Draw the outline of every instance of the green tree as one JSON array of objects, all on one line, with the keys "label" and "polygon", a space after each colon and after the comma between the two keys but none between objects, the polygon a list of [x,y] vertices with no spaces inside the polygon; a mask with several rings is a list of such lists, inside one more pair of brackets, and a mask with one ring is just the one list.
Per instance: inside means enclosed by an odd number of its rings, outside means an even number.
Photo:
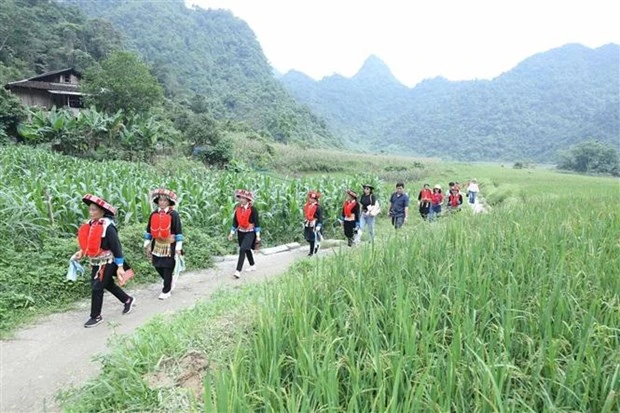
[{"label": "green tree", "polygon": [[582,173],[599,173],[610,174],[616,176],[620,176],[620,162],[617,149],[612,146],[603,144],[594,140],[590,140],[573,146],[560,154],[561,161],[558,165],[559,169],[571,170]]},{"label": "green tree", "polygon": [[228,164],[233,156],[233,144],[231,140],[223,136],[216,122],[205,114],[201,114],[194,117],[189,124],[185,133],[187,141],[189,142],[192,155],[197,157],[207,164],[221,166]]},{"label": "green tree", "polygon": [[9,142],[9,137],[17,137],[17,126],[22,120],[26,118],[26,112],[17,99],[4,89],[0,87],[0,144],[7,143]]},{"label": "green tree", "polygon": [[94,66],[85,73],[81,89],[87,94],[86,101],[87,105],[94,105],[100,110],[112,113],[122,110],[129,114],[143,114],[160,104],[163,100],[163,90],[144,62],[131,52],[119,51],[113,53],[98,66]]}]

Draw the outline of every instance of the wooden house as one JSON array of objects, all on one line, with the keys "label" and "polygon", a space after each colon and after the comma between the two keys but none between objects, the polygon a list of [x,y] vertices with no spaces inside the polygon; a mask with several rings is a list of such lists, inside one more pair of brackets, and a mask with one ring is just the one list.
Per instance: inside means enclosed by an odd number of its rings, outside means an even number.
[{"label": "wooden house", "polygon": [[59,70],[45,73],[23,80],[8,83],[4,87],[21,100],[22,104],[27,106],[51,109],[54,105],[58,108],[64,107],[69,109],[76,114],[82,106],[82,94],[79,90],[79,82],[82,74],[71,68]]}]

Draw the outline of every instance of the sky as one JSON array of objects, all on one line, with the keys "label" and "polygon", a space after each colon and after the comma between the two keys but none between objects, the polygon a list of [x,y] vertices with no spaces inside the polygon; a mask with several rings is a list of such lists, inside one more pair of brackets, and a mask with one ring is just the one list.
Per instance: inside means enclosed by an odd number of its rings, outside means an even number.
[{"label": "sky", "polygon": [[617,2],[610,0],[567,1],[547,0],[381,0],[185,0],[187,5],[195,4],[203,8],[228,9],[236,16],[246,21],[254,32],[269,62],[280,74],[295,69],[317,80],[336,73],[348,77],[355,75],[369,55],[376,55],[388,65],[397,79],[410,88],[424,79],[442,76],[450,80],[491,79],[511,69],[529,56],[571,43],[577,43],[594,48],[610,43],[620,44],[620,26],[615,9]]}]

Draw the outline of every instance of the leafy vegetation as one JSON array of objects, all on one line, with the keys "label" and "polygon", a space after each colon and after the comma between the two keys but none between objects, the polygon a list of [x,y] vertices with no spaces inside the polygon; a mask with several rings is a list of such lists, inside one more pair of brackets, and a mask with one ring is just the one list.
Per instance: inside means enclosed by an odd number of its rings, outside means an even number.
[{"label": "leafy vegetation", "polygon": [[620,160],[617,148],[610,145],[605,145],[595,141],[591,140],[573,146],[561,154],[561,160],[557,168],[584,173],[597,173],[610,174],[616,176],[620,176]]},{"label": "leafy vegetation", "polygon": [[[326,236],[340,234],[336,227],[346,187],[360,188],[364,180],[377,183],[377,178],[369,174],[361,174],[353,178],[339,179],[323,176],[307,179],[288,180],[243,170],[239,172],[208,169],[196,162],[179,160],[167,161],[153,165],[118,161],[98,162],[83,160],[25,147],[0,146],[0,212],[11,219],[0,221],[0,237],[11,252],[0,270],[0,297],[5,306],[0,313],[0,331],[13,325],[26,314],[53,305],[65,304],[85,294],[85,287],[74,287],[64,282],[65,265],[75,246],[74,235],[78,227],[86,218],[86,209],[80,198],[87,193],[96,193],[119,208],[117,222],[128,257],[139,267],[138,272],[145,275],[154,273],[141,254],[143,229],[152,207],[148,194],[153,187],[164,186],[174,190],[181,196],[179,209],[187,234],[188,255],[195,254],[191,266],[204,268],[212,255],[234,250],[234,245],[223,240],[230,226],[235,203],[233,195],[235,189],[242,187],[255,191],[257,198],[255,204],[261,213],[262,239],[265,246],[302,240],[303,205],[309,188],[318,188],[323,194]],[[18,282],[11,282],[12,274],[25,274]]]},{"label": "leafy vegetation", "polygon": [[39,0],[3,0],[0,4],[0,84],[48,71],[71,67],[79,71],[84,70],[106,57],[110,52],[121,48],[121,35],[109,22],[98,19],[89,19],[77,8],[53,1]]},{"label": "leafy vegetation", "polygon": [[[241,295],[228,293],[198,307],[171,320],[158,319],[121,344],[106,358],[102,375],[66,400],[68,411],[139,409],[230,411],[276,410],[281,411],[453,411],[615,411],[619,369],[618,306],[620,247],[616,240],[620,222],[616,179],[558,174],[551,171],[457,164],[440,169],[429,180],[443,182],[446,176],[465,174],[479,177],[483,193],[494,205],[492,213],[473,216],[465,212],[431,225],[414,219],[397,234],[382,232],[374,245],[316,261],[303,260],[278,282],[244,291]],[[178,360],[191,351],[199,351],[208,363],[202,398],[176,386],[153,387],[147,380],[150,374],[170,373],[169,363],[160,362],[171,354]],[[226,323],[225,311],[236,320],[231,324]],[[213,315],[206,323],[203,314]]]},{"label": "leafy vegetation", "polygon": [[70,1],[92,16],[109,20],[124,33],[129,48],[136,51],[148,62],[153,65],[153,72],[164,88],[166,96],[176,101],[188,101],[191,107],[199,112],[206,112],[216,120],[229,120],[241,123],[255,131],[264,131],[275,141],[286,143],[309,141],[322,146],[339,144],[338,139],[331,135],[324,123],[307,109],[297,104],[289,94],[273,77],[272,70],[253,32],[245,22],[235,17],[228,11],[218,10],[188,9],[182,0],[159,2],[141,2],[117,0],[102,2],[94,2],[85,0]]},{"label": "leafy vegetation", "polygon": [[155,77],[151,75],[147,66],[134,53],[118,51],[113,53],[98,65],[92,67],[86,72],[80,89],[87,95],[85,101],[87,105],[91,104],[108,113],[114,113],[121,110],[129,114],[147,114],[151,108],[158,106],[163,100],[163,90]]},{"label": "leafy vegetation", "polygon": [[23,121],[26,117],[26,111],[20,104],[18,100],[3,88],[0,88],[0,145],[10,143],[10,136],[17,136],[17,131],[19,123]]},{"label": "leafy vegetation", "polygon": [[143,115],[126,116],[120,111],[112,115],[107,115],[92,108],[82,110],[77,116],[65,109],[42,110],[31,112],[31,121],[21,123],[18,132],[27,144],[36,145],[48,145],[54,150],[69,155],[98,159],[121,159],[139,161],[151,161],[157,152],[162,153],[167,148],[182,146],[181,133],[174,128],[173,123],[155,112]]}]

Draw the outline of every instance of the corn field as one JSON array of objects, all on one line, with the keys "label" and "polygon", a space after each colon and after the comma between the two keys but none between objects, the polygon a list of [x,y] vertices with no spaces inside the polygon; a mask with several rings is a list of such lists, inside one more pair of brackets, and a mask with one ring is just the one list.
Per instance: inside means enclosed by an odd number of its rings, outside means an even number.
[{"label": "corn field", "polygon": [[147,195],[151,189],[162,186],[172,189],[179,195],[179,211],[185,225],[203,229],[210,234],[224,234],[230,226],[234,207],[233,191],[238,188],[247,188],[255,192],[255,204],[260,212],[264,243],[289,242],[300,238],[306,192],[313,187],[324,194],[322,201],[325,210],[327,230],[336,222],[344,196],[344,189],[351,187],[359,191],[363,178],[375,183],[377,178],[360,176],[338,181],[325,176],[316,178],[288,180],[250,172],[237,173],[211,170],[191,162],[185,162],[177,169],[173,165],[158,169],[150,165],[117,161],[101,163],[62,156],[31,148],[5,147],[0,150],[0,210],[4,217],[12,217],[0,223],[0,238],[16,240],[16,245],[36,243],[45,232],[54,231],[68,236],[74,234],[77,228],[87,217],[87,209],[80,199],[85,193],[93,193],[103,197],[119,209],[118,222],[121,226],[137,223],[145,223],[153,207]]}]

